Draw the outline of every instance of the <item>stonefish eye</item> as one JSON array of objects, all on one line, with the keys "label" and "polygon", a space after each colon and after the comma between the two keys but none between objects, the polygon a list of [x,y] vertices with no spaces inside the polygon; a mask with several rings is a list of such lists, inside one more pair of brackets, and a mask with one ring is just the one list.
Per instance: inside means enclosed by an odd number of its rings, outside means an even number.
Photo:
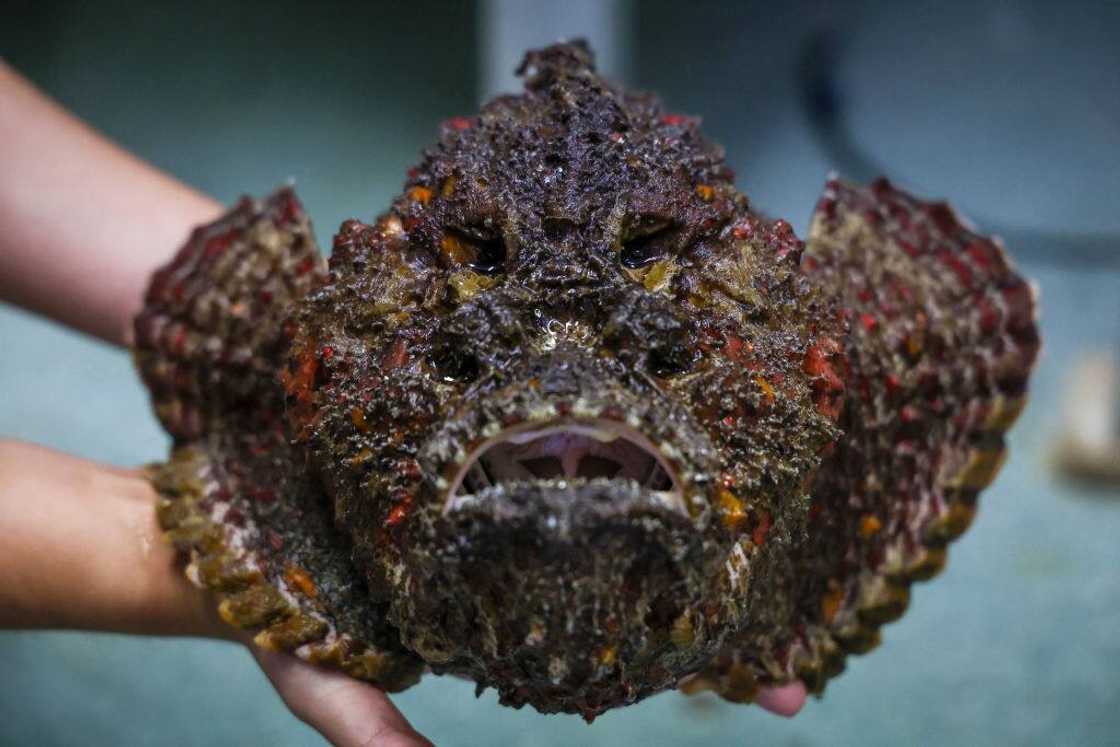
[{"label": "stonefish eye", "polygon": [[648,358],[648,367],[653,374],[660,377],[667,377],[683,373],[689,369],[693,361],[693,353],[683,338],[675,337],[650,350]]},{"label": "stonefish eye", "polygon": [[501,236],[496,236],[484,230],[466,229],[449,229],[443,236],[440,246],[442,255],[453,265],[465,266],[478,273],[486,275],[496,275],[504,270],[507,254],[505,245]]},{"label": "stonefish eye", "polygon": [[432,353],[431,359],[437,370],[440,379],[447,383],[468,383],[477,378],[479,371],[479,363],[477,357],[460,349],[451,347],[438,350]]},{"label": "stonefish eye", "polygon": [[670,221],[652,216],[642,216],[630,222],[623,234],[619,260],[626,269],[637,270],[654,263],[669,254],[676,226]]}]

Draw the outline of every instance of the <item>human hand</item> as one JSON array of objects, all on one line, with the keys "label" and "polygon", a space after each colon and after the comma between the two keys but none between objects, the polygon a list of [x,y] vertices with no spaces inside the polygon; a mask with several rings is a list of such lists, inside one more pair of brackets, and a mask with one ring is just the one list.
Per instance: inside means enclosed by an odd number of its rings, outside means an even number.
[{"label": "human hand", "polygon": [[288,654],[270,652],[250,645],[252,653],[291,712],[300,719],[311,726],[337,747],[416,747],[432,743],[415,731],[382,690],[338,672],[310,665]]},{"label": "human hand", "polygon": [[381,745],[414,747],[431,744],[414,730],[381,690],[345,675],[303,663],[292,656],[265,651],[253,645],[249,638],[218,619],[212,598],[186,581],[174,552],[156,524],[154,506],[158,497],[141,471],[114,468],[15,441],[0,442],[0,628],[65,628],[163,635],[191,635],[226,639],[247,645],[291,712],[339,747]]},{"label": "human hand", "polygon": [[766,710],[781,716],[791,717],[797,714],[805,704],[807,697],[807,691],[804,684],[798,680],[784,685],[761,689],[755,698],[755,703]]}]

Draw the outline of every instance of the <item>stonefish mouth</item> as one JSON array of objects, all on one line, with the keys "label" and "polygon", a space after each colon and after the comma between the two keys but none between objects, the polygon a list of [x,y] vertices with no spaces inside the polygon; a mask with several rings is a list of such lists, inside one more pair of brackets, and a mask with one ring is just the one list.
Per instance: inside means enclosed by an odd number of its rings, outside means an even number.
[{"label": "stonefish mouth", "polygon": [[498,486],[509,489],[521,486],[541,485],[578,487],[593,481],[626,481],[649,493],[660,504],[684,510],[684,493],[679,475],[657,446],[640,431],[614,420],[597,419],[563,419],[540,423],[521,424],[504,430],[482,442],[468,456],[450,483],[444,510],[445,514]]}]

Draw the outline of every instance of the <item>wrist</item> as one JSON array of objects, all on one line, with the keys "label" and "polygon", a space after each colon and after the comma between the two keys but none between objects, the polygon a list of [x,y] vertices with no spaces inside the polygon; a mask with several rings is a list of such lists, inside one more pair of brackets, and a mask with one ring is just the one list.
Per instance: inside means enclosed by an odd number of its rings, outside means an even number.
[{"label": "wrist", "polygon": [[158,635],[190,635],[231,638],[237,633],[219,620],[209,595],[189,584],[173,549],[164,539],[155,521],[156,493],[140,472],[109,468],[26,444],[0,441],[0,627],[85,629]]}]

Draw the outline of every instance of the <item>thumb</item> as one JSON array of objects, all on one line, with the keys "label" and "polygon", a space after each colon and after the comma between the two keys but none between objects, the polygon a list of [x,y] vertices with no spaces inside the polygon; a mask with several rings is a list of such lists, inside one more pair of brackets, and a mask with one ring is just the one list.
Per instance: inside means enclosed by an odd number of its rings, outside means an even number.
[{"label": "thumb", "polygon": [[251,651],[283,700],[295,716],[314,728],[336,747],[424,747],[432,744],[416,732],[382,690],[341,673],[310,665],[290,655],[266,651],[250,645]]}]

